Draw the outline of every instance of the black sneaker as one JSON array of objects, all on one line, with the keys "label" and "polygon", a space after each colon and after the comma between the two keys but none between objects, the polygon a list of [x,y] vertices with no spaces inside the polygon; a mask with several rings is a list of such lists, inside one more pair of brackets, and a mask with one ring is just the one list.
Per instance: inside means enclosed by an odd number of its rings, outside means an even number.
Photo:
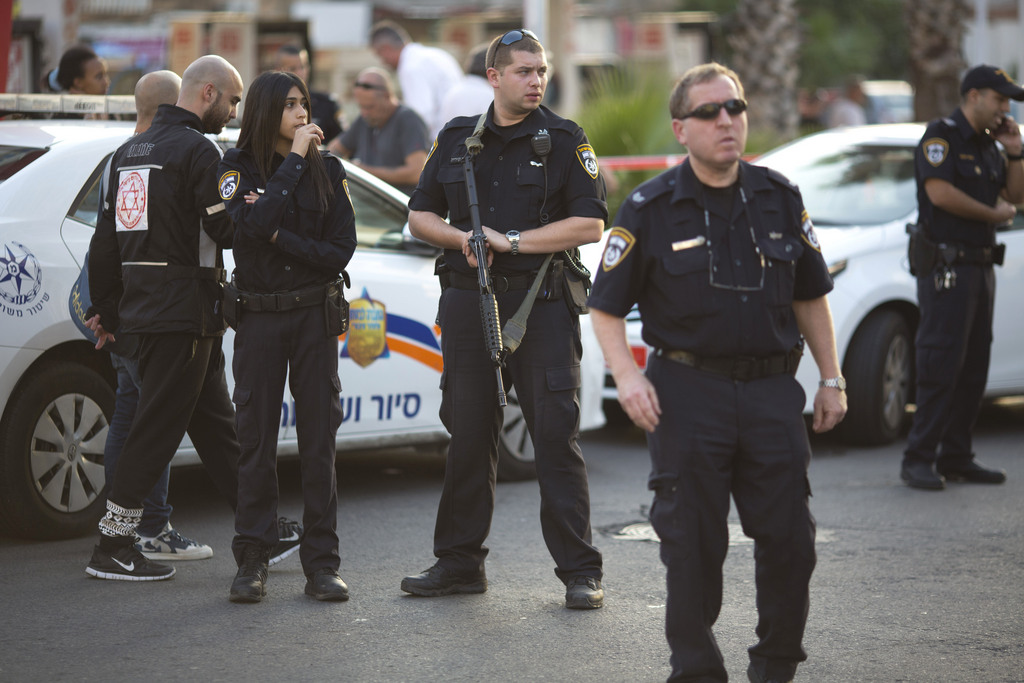
[{"label": "black sneaker", "polygon": [[589,576],[576,576],[571,578],[567,584],[565,600],[565,607],[571,609],[596,609],[602,607],[604,594],[600,580]]},{"label": "black sneaker", "polygon": [[345,601],[349,599],[348,587],[335,569],[323,568],[318,570],[308,577],[304,593],[320,601]]},{"label": "black sneaker", "polygon": [[426,597],[433,597],[452,594],[464,593],[469,594],[482,593],[487,590],[487,581],[484,571],[471,575],[459,574],[437,564],[417,575],[404,577],[401,583],[401,590],[411,594]]},{"label": "black sneaker", "polygon": [[279,541],[276,546],[272,550],[268,565],[272,566],[282,561],[297,551],[300,546],[304,531],[302,525],[297,521],[291,520],[285,517],[279,517],[278,522]]},{"label": "black sneaker", "polygon": [[257,546],[247,546],[243,553],[243,561],[237,572],[230,589],[229,600],[236,603],[259,603],[266,594],[266,583],[268,576],[268,551]]},{"label": "black sneaker", "polygon": [[124,546],[111,553],[96,545],[90,562],[85,570],[88,575],[101,579],[131,581],[155,581],[169,579],[175,575],[175,569],[169,566],[150,561],[132,545]]}]

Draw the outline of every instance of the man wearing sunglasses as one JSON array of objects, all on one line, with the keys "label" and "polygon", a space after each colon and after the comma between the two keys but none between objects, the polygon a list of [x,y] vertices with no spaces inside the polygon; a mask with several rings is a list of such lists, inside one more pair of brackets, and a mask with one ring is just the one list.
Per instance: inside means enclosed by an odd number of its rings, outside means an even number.
[{"label": "man wearing sunglasses", "polygon": [[[493,513],[496,463],[503,413],[498,404],[496,372],[482,335],[477,263],[468,240],[472,231],[464,164],[468,139],[477,128],[483,148],[474,160],[479,209],[501,322],[507,321],[519,309],[547,255],[553,255],[532,308],[521,346],[505,360],[503,382],[514,387],[531,435],[541,495],[541,527],[559,579],[565,584],[565,607],[589,610],[603,606],[602,556],[592,543],[587,472],[578,442],[581,341],[578,314],[586,296],[570,252],[582,244],[599,241],[607,215],[604,186],[599,176],[597,159],[582,128],[541,106],[549,75],[544,49],[533,33],[521,28],[493,40],[487,52],[487,76],[495,97],[485,116],[458,117],[449,122],[439,135],[410,202],[410,227],[414,236],[445,249],[439,268],[443,285],[438,315],[444,364],[441,417],[451,435],[446,474],[434,532],[435,566],[402,581],[401,590],[421,596],[484,592],[488,587],[483,565],[489,549],[484,545]],[[569,293],[579,287],[579,301]]]},{"label": "man wearing sunglasses", "polygon": [[423,119],[412,109],[399,103],[390,75],[382,69],[370,67],[360,72],[354,84],[353,93],[361,114],[347,130],[329,144],[328,149],[344,159],[349,159],[368,172],[410,195],[414,189],[425,161],[430,140]]},{"label": "man wearing sunglasses", "polygon": [[[637,187],[618,212],[589,301],[594,327],[617,386],[620,403],[633,421],[647,432],[652,464],[649,487],[655,492],[650,517],[661,540],[661,557],[667,568],[666,634],[671,650],[672,680],[727,681],[723,658],[712,632],[722,601],[722,567],[728,548],[727,518],[732,495],[745,533],[754,539],[759,641],[749,649],[751,682],[791,681],[798,663],[807,658],[801,644],[808,610],[808,585],[815,562],[815,525],[808,506],[810,448],[802,415],[806,396],[794,377],[804,338],[823,377],[814,401],[814,431],[828,431],[845,416],[846,401],[827,298],[833,285],[797,188],[776,172],[741,161],[747,135],[747,105],[738,75],[717,63],[689,69],[676,84],[670,99],[673,132],[690,153],[684,163]],[[626,342],[624,316],[638,303],[645,341],[656,349],[644,376],[637,368]]]}]

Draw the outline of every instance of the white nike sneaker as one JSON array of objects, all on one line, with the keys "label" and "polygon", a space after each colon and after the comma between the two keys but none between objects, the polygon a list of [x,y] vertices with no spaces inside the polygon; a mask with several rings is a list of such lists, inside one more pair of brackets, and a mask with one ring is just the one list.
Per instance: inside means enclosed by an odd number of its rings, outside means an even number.
[{"label": "white nike sneaker", "polygon": [[140,536],[135,546],[144,556],[152,560],[197,560],[212,557],[213,551],[210,546],[202,544],[182,535],[172,527],[168,522],[163,531],[155,537]]}]

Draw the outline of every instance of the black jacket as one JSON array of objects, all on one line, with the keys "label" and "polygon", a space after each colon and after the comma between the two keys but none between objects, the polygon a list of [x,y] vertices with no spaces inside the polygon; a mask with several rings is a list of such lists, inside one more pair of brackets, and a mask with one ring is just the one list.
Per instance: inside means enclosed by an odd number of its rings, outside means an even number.
[{"label": "black jacket", "polygon": [[[236,284],[243,291],[265,293],[292,291],[336,280],[351,258],[356,248],[355,216],[347,192],[345,172],[338,158],[324,152],[324,160],[335,196],[326,214],[321,210],[308,172],[308,161],[297,154],[291,153],[285,158],[276,155],[271,177],[264,183],[249,151],[235,148],[228,151],[221,162],[218,173],[220,194],[236,227],[233,250]],[[244,196],[255,190],[260,192],[260,198],[250,206]],[[276,231],[277,237],[274,244],[269,240]]]},{"label": "black jacket", "polygon": [[128,140],[114,153],[102,217],[90,246],[90,286],[94,301],[89,313],[99,313],[105,330],[148,334],[159,333],[187,333],[203,336],[221,335],[225,328],[221,307],[223,272],[222,248],[231,248],[234,227],[218,194],[216,170],[221,158],[220,148],[203,134],[201,121],[195,114],[172,105],[161,105],[150,129]]}]

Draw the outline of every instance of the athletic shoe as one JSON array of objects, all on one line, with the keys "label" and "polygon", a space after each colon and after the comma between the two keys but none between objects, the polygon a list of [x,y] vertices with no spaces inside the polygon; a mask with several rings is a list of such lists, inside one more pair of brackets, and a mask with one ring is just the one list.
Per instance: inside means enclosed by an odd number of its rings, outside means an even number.
[{"label": "athletic shoe", "polygon": [[304,530],[301,523],[281,516],[278,520],[278,526],[279,540],[277,544],[273,549],[268,564],[272,566],[282,561],[294,553],[299,549]]},{"label": "athletic shoe", "polygon": [[132,545],[124,546],[111,553],[96,545],[92,558],[86,569],[86,573],[99,579],[133,581],[155,581],[169,579],[175,574],[175,569],[169,566],[156,563],[149,560]]},{"label": "athletic shoe", "polygon": [[214,554],[211,547],[183,536],[168,523],[162,532],[154,537],[140,536],[134,547],[150,560],[196,560],[209,558]]}]

